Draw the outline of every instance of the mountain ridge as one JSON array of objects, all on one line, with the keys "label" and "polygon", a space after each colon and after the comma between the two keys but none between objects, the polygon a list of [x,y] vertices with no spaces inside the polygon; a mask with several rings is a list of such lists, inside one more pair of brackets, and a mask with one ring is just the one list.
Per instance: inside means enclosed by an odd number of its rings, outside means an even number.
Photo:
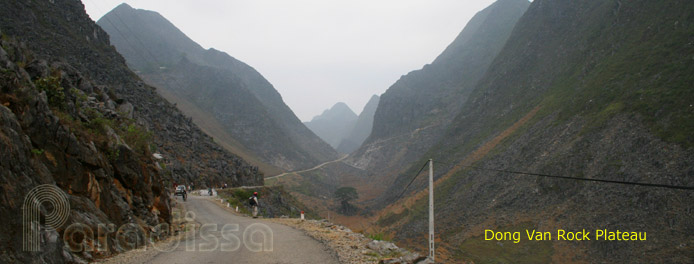
[{"label": "mountain ridge", "polygon": [[[250,66],[236,59],[224,52],[213,49],[204,49],[187,36],[157,12],[135,9],[127,5],[120,5],[100,19],[98,23],[108,32],[113,32],[111,38],[117,48],[126,58],[130,67],[137,71],[142,78],[166,91],[169,100],[179,101],[184,100],[189,103],[185,109],[188,114],[193,114],[197,124],[201,125],[216,138],[234,142],[228,146],[253,160],[260,160],[270,166],[259,165],[275,172],[282,170],[292,170],[311,167],[316,164],[337,158],[336,152],[304,126],[283,101],[281,96],[263,76]],[[186,68],[201,76],[195,76],[181,68]],[[200,116],[201,111],[212,117]],[[235,94],[244,95],[237,98]],[[193,65],[199,66],[192,69]]]},{"label": "mountain ridge", "polygon": [[347,136],[344,137],[337,148],[338,152],[348,154],[353,152],[358,149],[371,133],[373,125],[373,121],[376,110],[377,109],[380,97],[377,95],[373,95],[364,107],[362,111],[359,115],[354,127]]},{"label": "mountain ridge", "polygon": [[340,143],[353,128],[359,117],[343,102],[338,102],[330,108],[323,111],[321,115],[317,115],[310,121],[304,123],[307,127],[322,139],[329,144],[335,149],[337,149]]},{"label": "mountain ridge", "polygon": [[[551,262],[610,262],[628,259],[639,262],[690,262],[692,258],[680,244],[690,239],[691,212],[686,202],[694,199],[693,194],[665,188],[656,188],[523,176],[493,170],[508,170],[528,173],[644,183],[657,183],[687,186],[694,184],[689,176],[694,169],[694,153],[691,147],[691,122],[683,121],[693,116],[687,109],[691,101],[691,59],[680,55],[692,53],[691,30],[694,24],[689,22],[694,5],[687,2],[669,2],[635,1],[627,3],[584,1],[534,1],[515,27],[503,49],[477,84],[451,126],[437,143],[397,178],[378,203],[388,205],[379,218],[380,226],[396,232],[396,240],[405,241],[422,235],[426,219],[426,180],[416,180],[405,198],[397,201],[395,195],[410,182],[410,178],[428,158],[433,158],[435,166],[437,217],[439,244],[451,252],[447,259],[480,261]],[[590,242],[569,246],[556,242],[527,244],[516,249],[508,249],[494,243],[480,242],[485,229],[505,230],[608,229],[635,230],[669,237],[655,242],[614,244]],[[523,251],[535,252],[534,256],[523,255]]]},{"label": "mountain ridge", "polygon": [[[171,104],[162,98],[127,67],[124,59],[110,44],[108,34],[89,18],[82,3],[76,0],[52,1],[2,1],[0,12],[0,61],[2,90],[0,94],[0,138],[9,139],[0,141],[0,176],[3,180],[0,222],[9,228],[0,235],[3,246],[0,262],[84,263],[136,248],[131,243],[120,243],[125,240],[140,245],[166,237],[175,231],[170,194],[176,184],[194,185],[198,187],[257,185],[264,184],[263,173],[232,153],[225,151]],[[16,241],[26,241],[26,219],[18,216],[26,213],[28,203],[36,202],[25,196],[43,188],[49,188],[54,195],[64,197],[69,208],[64,226],[51,226],[46,220],[56,213],[57,204],[36,204],[37,217],[31,227],[37,234],[36,244],[41,250],[31,251]],[[68,227],[94,231],[93,236],[84,235],[78,240],[65,234]],[[97,233],[104,226],[115,226],[124,232],[117,236],[115,232]],[[80,250],[70,251],[70,245],[91,246]]]},{"label": "mountain ridge", "polygon": [[[422,69],[409,72],[397,81],[381,96],[374,117],[372,132],[359,149],[353,152],[346,161],[353,166],[377,175],[373,180],[382,183],[377,186],[387,186],[413,162],[419,159],[430,147],[438,142],[464,104],[467,97],[510,35],[516,23],[530,4],[525,0],[505,0],[495,2],[475,15],[447,48],[430,64],[425,65]],[[369,190],[369,192],[379,192],[384,190]]]}]

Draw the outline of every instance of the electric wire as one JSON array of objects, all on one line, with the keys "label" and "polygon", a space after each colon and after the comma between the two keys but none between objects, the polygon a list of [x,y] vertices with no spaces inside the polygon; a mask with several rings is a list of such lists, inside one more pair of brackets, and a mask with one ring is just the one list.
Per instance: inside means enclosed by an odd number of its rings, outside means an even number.
[{"label": "electric wire", "polygon": [[402,196],[407,190],[409,187],[415,180],[420,174],[427,165],[428,163],[429,165],[429,161],[426,161],[420,169],[415,175],[412,179],[408,184],[398,196],[395,200],[395,201],[399,200]]},{"label": "electric wire", "polygon": [[[663,188],[685,190],[694,190],[694,186],[685,186],[664,184],[652,183],[635,182],[603,179],[574,177],[568,176],[547,174],[527,172],[519,171],[515,170],[501,169],[496,169],[476,166],[470,165],[456,165],[463,167],[479,170],[493,171],[498,172],[508,173],[520,175],[533,176],[571,180],[582,181],[589,181],[596,182],[638,186]],[[442,162],[436,162],[451,166],[453,164]]]}]

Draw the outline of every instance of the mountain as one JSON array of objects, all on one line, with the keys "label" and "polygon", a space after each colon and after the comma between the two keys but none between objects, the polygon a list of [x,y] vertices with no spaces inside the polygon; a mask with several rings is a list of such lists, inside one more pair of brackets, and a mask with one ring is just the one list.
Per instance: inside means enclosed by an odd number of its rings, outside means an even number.
[{"label": "mountain", "polygon": [[[3,247],[0,257],[1,263],[84,263],[133,248],[127,241],[142,245],[147,241],[167,237],[174,220],[170,195],[172,185],[178,183],[209,186],[227,183],[232,186],[264,184],[263,174],[242,159],[224,150],[198,128],[185,116],[129,70],[123,59],[110,44],[108,35],[91,20],[79,0],[49,1],[2,1],[0,12],[0,154],[0,222],[7,228],[0,236]],[[95,247],[93,251],[85,250],[70,251],[65,242],[80,236],[79,230],[92,231],[94,236],[83,235],[76,245]],[[40,251],[27,250],[20,241],[28,242],[26,232],[33,238]],[[112,225],[123,232],[96,232]],[[67,230],[79,231],[74,237],[67,234]],[[63,215],[58,210],[69,208]],[[34,207],[36,214],[27,214]]]},{"label": "mountain", "polygon": [[[685,186],[694,186],[694,127],[692,110],[694,71],[692,65],[694,21],[694,3],[687,1],[534,1],[515,27],[503,48],[471,91],[449,128],[433,146],[397,178],[394,183],[375,204],[384,206],[378,221],[382,231],[395,233],[395,240],[419,246],[424,251],[427,216],[426,176],[414,181],[402,200],[397,197],[427,159],[434,159],[437,243],[443,258],[449,261],[536,263],[599,262],[686,263],[694,261],[690,242],[694,233],[691,206],[694,196],[691,190],[553,178],[535,175],[548,175],[639,183]],[[557,240],[557,229],[572,231],[585,230],[596,236],[597,230],[636,232],[648,235],[647,241],[583,241],[572,244]],[[518,243],[483,239],[485,229],[523,233],[527,230],[549,231],[554,235],[551,241],[528,241],[525,237]]]},{"label": "mountain", "polygon": [[351,132],[343,138],[338,147],[336,148],[339,153],[351,153],[360,147],[361,145],[371,133],[375,113],[378,106],[379,96],[374,95],[369,100],[360,114]]},{"label": "mountain", "polygon": [[334,148],[338,147],[340,143],[354,127],[354,126],[357,121],[358,117],[345,103],[339,102],[332,107],[326,110],[320,115],[316,116],[310,121],[304,123],[309,129]]},{"label": "mountain", "polygon": [[112,43],[125,58],[129,67],[150,84],[159,88],[160,94],[176,104],[182,111],[193,117],[193,121],[231,150],[269,170],[292,170],[311,167],[319,163],[334,159],[338,156],[332,148],[306,128],[283,101],[281,96],[267,80],[253,68],[221,51],[203,48],[188,37],[171,23],[156,12],[132,8],[126,4],[121,4],[105,15],[97,23],[110,35]]},{"label": "mountain", "polygon": [[[464,104],[468,96],[505,43],[518,19],[522,16],[530,2],[523,0],[500,0],[476,14],[453,41],[432,63],[401,77],[381,96],[374,117],[372,132],[359,149],[352,153],[346,161],[353,166],[367,171],[371,174],[378,175],[373,181],[383,183],[370,185],[376,188],[387,186],[394,180],[394,176],[403,171],[412,162],[417,160],[440,139]],[[383,190],[363,190],[367,192],[380,192]]]}]

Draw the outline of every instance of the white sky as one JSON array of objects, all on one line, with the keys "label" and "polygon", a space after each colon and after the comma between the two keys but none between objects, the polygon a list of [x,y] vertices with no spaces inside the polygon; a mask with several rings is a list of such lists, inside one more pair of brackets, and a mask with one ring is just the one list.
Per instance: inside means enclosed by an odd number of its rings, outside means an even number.
[{"label": "white sky", "polygon": [[269,80],[282,96],[285,102],[302,121],[307,121],[338,102],[344,102],[358,115],[372,94],[381,94],[401,76],[434,60],[457,35],[474,14],[491,4],[494,0],[355,0],[343,1],[321,0],[149,0],[82,0],[90,17],[96,20],[124,1],[134,8],[152,10],[160,13],[187,35],[205,48],[213,47],[251,65]]}]

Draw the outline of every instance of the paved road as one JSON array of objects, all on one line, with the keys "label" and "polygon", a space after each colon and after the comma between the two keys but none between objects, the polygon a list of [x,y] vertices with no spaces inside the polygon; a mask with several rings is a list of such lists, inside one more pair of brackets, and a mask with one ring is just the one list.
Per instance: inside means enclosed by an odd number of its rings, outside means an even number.
[{"label": "paved road", "polygon": [[[173,251],[158,253],[145,262],[150,263],[249,263],[257,264],[264,263],[339,263],[336,259],[321,243],[290,227],[262,220],[235,215],[221,207],[217,201],[213,201],[208,197],[200,197],[191,195],[185,205],[187,210],[194,213],[196,221],[202,225],[195,237],[181,241]],[[263,234],[267,234],[267,239],[263,240]]]},{"label": "paved road", "polygon": [[277,175],[273,176],[265,177],[265,180],[279,178],[290,174],[301,173],[302,173],[318,169],[328,164],[339,162],[350,156],[348,155],[344,155],[344,156],[338,159],[330,161],[325,162],[314,167],[309,169],[299,171],[287,172]]}]

